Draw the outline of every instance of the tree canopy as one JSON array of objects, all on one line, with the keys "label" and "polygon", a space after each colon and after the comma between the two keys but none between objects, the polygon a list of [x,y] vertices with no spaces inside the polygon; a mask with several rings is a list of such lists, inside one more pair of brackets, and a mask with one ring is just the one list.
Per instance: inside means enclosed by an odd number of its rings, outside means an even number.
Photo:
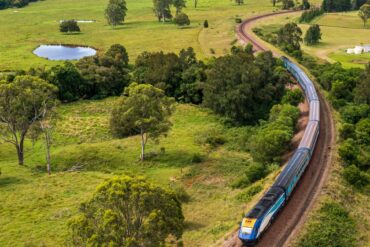
[{"label": "tree canopy", "polygon": [[105,16],[107,20],[109,25],[115,26],[123,23],[127,12],[126,1],[124,0],[109,0],[109,2],[105,11]]},{"label": "tree canopy", "polygon": [[361,6],[358,13],[359,16],[363,22],[365,28],[368,18],[370,18],[370,4],[365,4]]},{"label": "tree canopy", "polygon": [[81,205],[78,216],[71,220],[69,224],[72,232],[71,240],[74,246],[118,246],[127,247],[138,246],[142,247],[147,246],[165,246],[165,241],[167,237],[171,235],[178,239],[182,237],[184,226],[184,217],[182,211],[181,205],[174,192],[163,189],[155,185],[150,183],[145,179],[141,177],[115,177],[99,185],[91,199]]},{"label": "tree canopy", "polygon": [[302,36],[302,31],[296,23],[287,23],[278,31],[277,42],[280,47],[289,53],[300,52],[300,42],[302,41],[301,34]]},{"label": "tree canopy", "polygon": [[78,25],[77,21],[73,20],[65,20],[60,23],[60,32],[68,33],[71,32],[79,32],[81,31],[79,26]]},{"label": "tree canopy", "polygon": [[183,26],[188,25],[186,26],[190,25],[190,20],[188,16],[184,13],[179,13],[175,16],[174,21],[174,23],[178,25],[179,26]]},{"label": "tree canopy", "polygon": [[128,87],[126,88],[123,96],[117,103],[114,108],[111,115],[110,126],[113,134],[118,137],[124,137],[131,134],[139,133],[141,136],[141,159],[144,160],[145,156],[145,146],[149,138],[156,140],[162,135],[164,135],[168,132],[172,125],[169,118],[174,110],[173,105],[174,101],[170,98],[166,97],[164,91],[149,84],[141,84],[133,83]]},{"label": "tree canopy", "polygon": [[321,38],[321,32],[320,28],[318,24],[314,24],[310,26],[306,33],[304,40],[307,45],[314,45],[318,43]]},{"label": "tree canopy", "polygon": [[255,58],[250,51],[245,51],[241,49],[234,49],[233,54],[217,58],[208,72],[207,79],[204,89],[204,105],[215,112],[232,120],[237,123],[255,123],[257,120],[265,117],[274,103],[280,100],[284,92],[284,85],[289,79],[284,69],[278,65],[277,60],[273,57],[271,52],[265,52],[261,53]]}]

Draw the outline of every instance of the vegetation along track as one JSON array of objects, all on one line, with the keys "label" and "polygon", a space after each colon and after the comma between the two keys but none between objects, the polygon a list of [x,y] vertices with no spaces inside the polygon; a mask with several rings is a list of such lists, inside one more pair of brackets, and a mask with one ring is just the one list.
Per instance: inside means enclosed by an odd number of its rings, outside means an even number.
[{"label": "vegetation along track", "polygon": [[[312,157],[310,163],[287,204],[280,213],[273,223],[264,234],[257,245],[261,247],[285,246],[289,245],[290,241],[296,234],[301,225],[304,223],[306,216],[322,188],[328,173],[332,157],[332,147],[335,141],[335,135],[334,126],[329,105],[319,91],[317,91],[321,102],[320,107],[321,116],[320,129],[320,133],[313,156]],[[254,22],[271,16],[288,14],[296,11],[286,11],[266,14],[248,19],[241,23],[237,28],[237,33],[242,42],[248,43],[252,43],[255,51],[262,51],[267,50],[258,38],[254,35],[248,32]],[[237,231],[230,238],[224,242],[223,246],[227,247],[242,246],[242,243],[239,241]],[[274,56],[280,56],[275,51]]]}]

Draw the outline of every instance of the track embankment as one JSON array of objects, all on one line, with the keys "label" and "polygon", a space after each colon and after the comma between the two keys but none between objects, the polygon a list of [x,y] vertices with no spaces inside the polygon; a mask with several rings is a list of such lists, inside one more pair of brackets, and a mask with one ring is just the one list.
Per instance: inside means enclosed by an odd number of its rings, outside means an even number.
[{"label": "track embankment", "polygon": [[[320,125],[320,133],[312,159],[308,167],[294,191],[292,196],[273,223],[261,238],[257,246],[262,247],[273,247],[288,246],[291,240],[296,236],[306,219],[307,214],[311,209],[323,186],[326,180],[331,162],[332,158],[332,147],[335,142],[335,132],[330,107],[326,100],[317,89],[320,99],[321,120]],[[295,11],[270,13],[248,19],[241,23],[237,28],[237,34],[243,43],[251,43],[254,47],[254,51],[263,51],[267,50],[262,41],[252,33],[251,30],[256,21],[274,16],[294,13]],[[237,232],[235,232],[221,245],[226,247],[243,246],[237,236]],[[278,52],[273,52],[275,56],[279,56]]]}]

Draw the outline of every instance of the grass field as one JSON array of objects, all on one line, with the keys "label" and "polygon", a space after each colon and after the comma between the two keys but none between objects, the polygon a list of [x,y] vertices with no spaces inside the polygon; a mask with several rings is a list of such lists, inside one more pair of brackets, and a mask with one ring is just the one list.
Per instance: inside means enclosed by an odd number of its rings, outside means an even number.
[{"label": "grass field", "polygon": [[[0,71],[16,69],[25,69],[33,66],[52,65],[58,63],[47,61],[32,54],[33,50],[41,44],[72,44],[92,46],[103,52],[111,45],[115,43],[123,44],[127,49],[131,59],[135,59],[137,55],[144,51],[177,51],[192,46],[202,59],[210,54],[210,48],[215,49],[215,55],[220,55],[228,51],[235,38],[234,30],[236,16],[244,17],[274,10],[269,0],[260,1],[256,0],[246,1],[246,5],[238,6],[233,1],[217,0],[200,0],[197,9],[193,5],[193,1],[188,0],[188,7],[184,10],[189,16],[191,20],[191,26],[184,28],[180,28],[170,23],[163,24],[158,22],[152,10],[152,0],[127,0],[128,13],[125,24],[114,29],[105,22],[104,11],[108,0],[81,0],[77,1],[71,0],[47,0],[33,3],[22,9],[9,9],[0,11],[0,67]],[[80,19],[96,20],[96,23],[81,23],[82,34],[68,35],[59,32],[59,20]],[[203,30],[203,23],[207,18],[210,26],[207,30]]]},{"label": "grass field", "polygon": [[[50,177],[45,174],[44,159],[44,148],[41,141],[35,143],[27,142],[26,149],[26,167],[17,166],[14,147],[0,143],[0,166],[2,174],[0,178],[0,246],[62,246],[68,233],[67,222],[77,211],[79,204],[91,196],[96,186],[105,179],[120,174],[138,174],[146,176],[150,180],[166,187],[183,187],[191,197],[190,202],[183,204],[186,221],[186,230],[184,236],[185,246],[207,246],[219,239],[227,232],[236,227],[247,201],[240,202],[235,198],[242,190],[234,190],[228,185],[241,175],[250,162],[249,154],[242,151],[233,151],[230,145],[236,145],[234,140],[222,146],[214,148],[199,141],[203,133],[213,132],[220,133],[225,137],[242,132],[241,130],[227,129],[220,123],[214,115],[203,109],[189,105],[178,105],[177,110],[172,119],[174,125],[167,138],[163,138],[159,145],[148,144],[148,154],[152,157],[144,163],[139,162],[140,145],[138,136],[119,140],[112,138],[107,127],[111,105],[117,99],[111,98],[100,101],[87,101],[61,106],[59,112],[60,118],[58,126],[55,131],[54,145],[52,149],[53,165],[53,173]],[[69,172],[65,170],[77,165],[83,168],[78,172]],[[195,156],[202,160],[195,162]],[[165,149],[164,153],[160,152],[160,148]]]},{"label": "grass field", "polygon": [[[344,13],[326,14],[316,19],[312,23],[319,23],[322,33],[322,40],[318,45],[310,46],[302,45],[302,49],[306,52],[310,54],[329,61],[330,62],[341,62],[345,68],[354,67],[362,67],[370,61],[370,53],[358,55],[351,55],[346,53],[345,50],[361,44],[370,44],[370,24],[364,29],[361,19],[357,16],[357,12]],[[296,21],[301,14],[291,14],[288,16],[282,16],[270,18],[259,22],[256,26],[260,26],[269,31],[274,31],[282,25],[288,22]],[[303,37],[309,26],[308,24],[299,24],[303,31]]]}]

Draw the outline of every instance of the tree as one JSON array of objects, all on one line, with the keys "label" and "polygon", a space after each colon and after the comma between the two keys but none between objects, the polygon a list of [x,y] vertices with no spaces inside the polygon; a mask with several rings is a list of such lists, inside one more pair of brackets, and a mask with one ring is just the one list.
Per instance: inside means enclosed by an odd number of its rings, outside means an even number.
[{"label": "tree", "polygon": [[169,191],[150,183],[145,179],[141,177],[124,177],[115,177],[102,183],[97,189],[91,199],[81,205],[79,212],[81,213],[69,222],[72,233],[72,242],[74,246],[120,246],[124,247],[143,246],[165,246],[165,240],[169,235],[174,236],[177,240],[181,238],[184,227],[184,217],[182,211],[181,204],[174,192]]},{"label": "tree", "polygon": [[194,0],[194,7],[197,8],[198,4],[198,0]]},{"label": "tree", "polygon": [[113,63],[116,67],[121,68],[127,68],[129,64],[129,57],[125,47],[119,44],[115,44],[111,46],[105,54],[106,57],[109,57],[113,59]]},{"label": "tree", "polygon": [[172,19],[172,18],[170,7],[171,3],[172,5],[172,0],[153,0],[154,9],[154,12],[158,19],[158,21],[163,21],[163,24],[166,20],[167,19]]},{"label": "tree", "polygon": [[208,20],[205,20],[203,24],[204,29],[205,28],[208,28],[209,26]]},{"label": "tree", "polygon": [[113,27],[122,23],[123,23],[126,15],[127,9],[125,0],[109,0],[108,6],[107,7],[105,11],[105,16],[109,24],[113,26]]},{"label": "tree", "polygon": [[307,45],[314,45],[318,43],[321,38],[321,32],[320,28],[318,24],[314,24],[310,26],[306,33],[304,40]]},{"label": "tree", "polygon": [[171,0],[173,1],[172,3],[176,9],[176,14],[179,14],[182,10],[182,9],[186,7],[186,0]]},{"label": "tree", "polygon": [[4,141],[13,144],[17,151],[19,165],[24,165],[24,141],[27,133],[32,125],[37,122],[43,120],[44,108],[49,109],[54,105],[57,88],[53,85],[39,78],[31,76],[17,76],[14,81],[9,83],[4,81],[0,82],[0,138]]},{"label": "tree", "polygon": [[280,47],[284,50],[290,53],[292,53],[296,51],[300,51],[300,42],[302,41],[301,34],[302,36],[302,31],[296,23],[287,23],[278,31],[277,42]]},{"label": "tree", "polygon": [[364,145],[370,145],[370,119],[366,118],[368,119],[363,119],[359,121],[356,125],[355,133],[357,142]]},{"label": "tree", "polygon": [[369,104],[370,104],[370,62],[369,62],[366,67],[360,79],[361,80],[358,80],[357,84],[354,90],[354,99],[356,103]]},{"label": "tree", "polygon": [[244,4],[244,0],[235,0],[235,2],[239,5],[240,5]]},{"label": "tree", "polygon": [[362,19],[364,26],[365,28],[368,18],[370,18],[370,4],[365,4],[361,6],[359,11],[358,14],[361,19]]},{"label": "tree", "polygon": [[77,21],[73,20],[65,20],[60,23],[60,32],[68,33],[69,32],[80,32],[80,29],[78,25]]},{"label": "tree", "polygon": [[133,133],[139,133],[141,137],[141,160],[145,160],[145,146],[149,138],[156,140],[162,135],[164,135],[168,132],[172,125],[169,118],[174,110],[172,99],[165,96],[164,92],[160,89],[148,84],[142,84],[132,83],[129,87],[125,89],[124,95],[118,102],[114,108],[111,115],[110,126],[113,134],[118,137],[123,137]]},{"label": "tree", "polygon": [[190,21],[188,16],[184,13],[179,13],[179,15],[178,13],[174,19],[174,23],[178,25],[179,26],[181,26],[190,25]]}]

